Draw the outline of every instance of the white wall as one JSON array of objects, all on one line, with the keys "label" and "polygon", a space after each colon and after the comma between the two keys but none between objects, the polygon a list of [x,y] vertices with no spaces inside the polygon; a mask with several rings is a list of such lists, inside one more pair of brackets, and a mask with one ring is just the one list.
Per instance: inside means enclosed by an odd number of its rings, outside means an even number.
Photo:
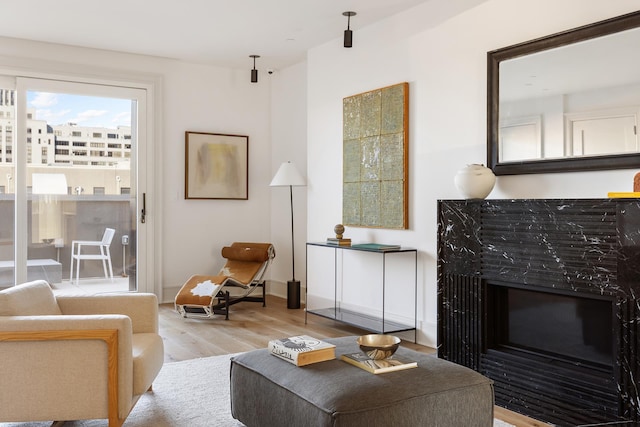
[{"label": "white wall", "polygon": [[[249,69],[237,71],[181,62],[172,62],[163,68],[164,86],[164,104],[163,183],[164,201],[163,205],[164,273],[165,301],[172,301],[174,294],[166,288],[174,287],[175,292],[192,274],[216,274],[224,263],[220,253],[222,247],[236,241],[266,242],[270,240],[270,228],[269,209],[271,198],[269,184],[271,177],[271,165],[269,161],[271,150],[269,118],[269,83],[262,74],[259,83],[251,84],[249,80]],[[248,200],[184,200],[184,134],[185,130],[217,133],[249,135],[249,183]]]},{"label": "white wall", "polygon": [[[401,231],[360,228],[348,228],[346,235],[356,241],[374,241],[382,243],[397,243],[419,249],[418,292],[419,342],[428,345],[436,344],[436,204],[438,199],[460,198],[453,184],[454,174],[468,163],[486,163],[486,53],[491,50],[637,10],[637,0],[606,2],[598,0],[540,0],[535,2],[519,0],[489,0],[432,28],[428,24],[436,11],[429,2],[373,26],[354,31],[354,48],[343,49],[339,40],[312,49],[308,55],[308,214],[307,241],[325,240],[335,224],[341,222],[341,197],[342,99],[347,96],[405,81],[410,83],[410,196],[410,229]],[[500,177],[490,198],[606,197],[608,191],[630,191],[635,170]],[[311,258],[308,269],[320,268]],[[353,283],[366,292],[366,283]]]},{"label": "white wall", "polygon": [[[304,178],[307,174],[307,147],[306,82],[307,74],[306,61],[283,70],[276,70],[271,77],[271,138],[272,142],[271,167],[272,178],[283,162],[291,161]],[[272,202],[271,209],[271,241],[276,249],[276,257],[271,268],[271,285],[268,291],[272,294],[286,297],[285,283],[292,279],[291,194],[288,187],[271,187]],[[293,187],[295,270],[295,279],[301,281],[301,286],[305,286],[306,267],[305,260],[305,241],[307,225],[307,187]]]}]

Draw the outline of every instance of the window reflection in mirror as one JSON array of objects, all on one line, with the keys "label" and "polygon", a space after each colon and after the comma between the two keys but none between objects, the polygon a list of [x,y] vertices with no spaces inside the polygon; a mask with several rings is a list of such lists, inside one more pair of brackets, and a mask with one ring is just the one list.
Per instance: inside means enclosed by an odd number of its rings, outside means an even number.
[{"label": "window reflection in mirror", "polygon": [[488,163],[496,174],[555,172],[573,170],[611,169],[640,166],[640,139],[638,132],[640,117],[640,11],[630,14],[501,49],[488,53]]},{"label": "window reflection in mirror", "polygon": [[[510,161],[548,159],[577,156],[592,156],[638,152],[638,137],[636,132],[640,110],[640,29],[635,29],[505,61],[500,64],[500,136],[502,147],[500,161]],[[541,117],[541,130],[538,135],[529,122],[514,128],[513,122],[532,116]],[[532,154],[533,145],[540,145],[542,149]]]}]

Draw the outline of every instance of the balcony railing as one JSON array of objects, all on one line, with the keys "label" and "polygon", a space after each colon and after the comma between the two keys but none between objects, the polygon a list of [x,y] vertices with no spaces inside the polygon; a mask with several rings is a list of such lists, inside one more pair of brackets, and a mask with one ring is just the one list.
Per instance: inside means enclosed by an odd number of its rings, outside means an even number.
[{"label": "balcony railing", "polygon": [[[132,231],[132,209],[128,195],[81,195],[77,196],[58,196],[55,201],[40,200],[36,195],[27,204],[28,219],[27,232],[28,245],[27,254],[27,276],[29,280],[43,279],[53,284],[63,284],[70,279],[71,249],[73,240],[101,240],[106,228],[112,228],[116,230],[110,249],[114,280],[125,278],[128,284],[130,276],[135,276],[135,231]],[[0,194],[0,215],[3,219],[0,223],[0,287],[14,286],[14,198],[12,194]],[[102,281],[106,284],[111,283],[110,279],[105,279],[102,261],[83,261],[80,266],[80,280]]]}]

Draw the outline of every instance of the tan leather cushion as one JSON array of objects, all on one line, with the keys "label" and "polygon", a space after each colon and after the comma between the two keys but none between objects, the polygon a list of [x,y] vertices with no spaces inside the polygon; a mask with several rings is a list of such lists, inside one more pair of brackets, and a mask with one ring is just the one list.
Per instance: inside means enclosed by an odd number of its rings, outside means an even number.
[{"label": "tan leather cushion", "polygon": [[255,277],[262,267],[263,263],[232,260],[228,260],[224,267],[221,269],[220,274],[226,276],[243,285],[249,285]]},{"label": "tan leather cushion", "polygon": [[53,292],[48,283],[42,280],[29,282],[0,291],[0,316],[18,316],[41,315],[58,315],[62,314],[54,296]]},{"label": "tan leather cushion", "polygon": [[263,262],[269,260],[269,253],[267,249],[260,248],[244,247],[227,247],[222,248],[222,256],[227,259],[231,260],[253,262]]},{"label": "tan leather cushion", "polygon": [[212,298],[214,298],[227,278],[227,276],[222,275],[216,276],[194,275],[183,285],[175,299],[175,303],[179,305],[184,305],[184,304],[200,306],[207,306],[211,304]]}]

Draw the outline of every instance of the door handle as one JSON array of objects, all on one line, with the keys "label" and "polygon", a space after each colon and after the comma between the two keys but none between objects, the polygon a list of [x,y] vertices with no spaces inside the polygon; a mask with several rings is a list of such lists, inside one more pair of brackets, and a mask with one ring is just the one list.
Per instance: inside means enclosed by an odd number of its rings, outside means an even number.
[{"label": "door handle", "polygon": [[143,193],[142,196],[142,205],[140,222],[143,223],[147,222],[146,221],[146,193]]}]

